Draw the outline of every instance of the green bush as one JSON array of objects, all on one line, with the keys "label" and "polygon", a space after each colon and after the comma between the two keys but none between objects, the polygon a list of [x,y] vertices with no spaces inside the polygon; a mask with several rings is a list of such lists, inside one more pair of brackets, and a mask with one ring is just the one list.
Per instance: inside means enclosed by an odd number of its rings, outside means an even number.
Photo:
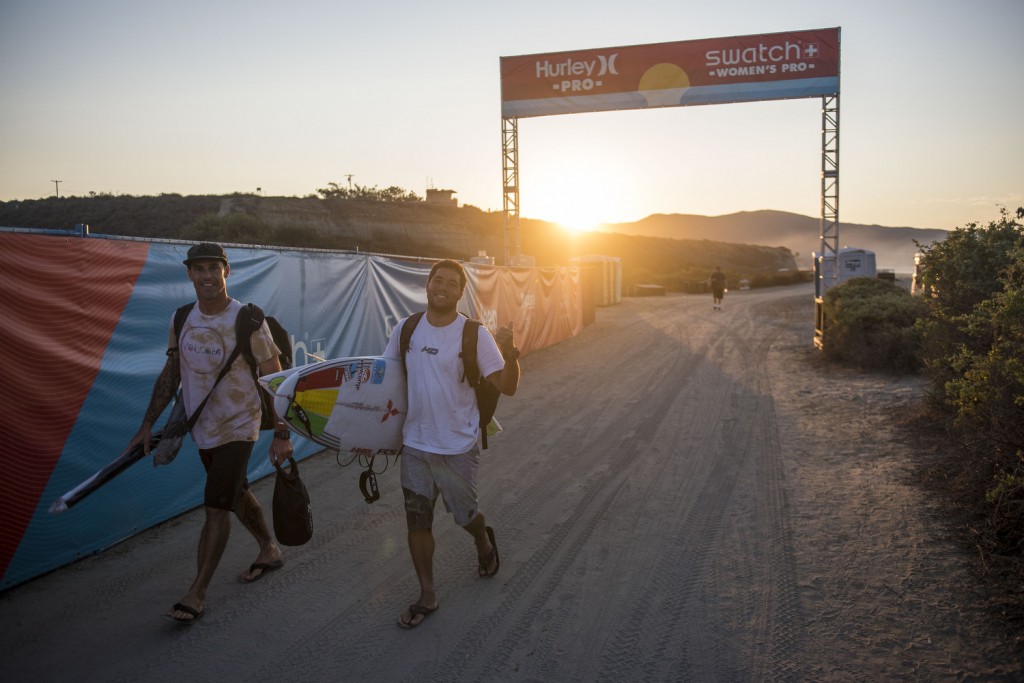
[{"label": "green bush", "polygon": [[1003,210],[1000,220],[991,223],[986,230],[974,224],[956,230],[943,242],[925,250],[921,263],[921,279],[927,293],[928,314],[920,326],[923,338],[923,360],[933,384],[934,392],[951,412],[956,426],[976,433],[986,441],[1008,448],[1013,452],[1024,447],[1024,273],[1024,229]]},{"label": "green bush", "polygon": [[[987,524],[979,527],[977,545],[990,560],[1010,564],[1014,572],[1024,577],[1024,428],[1024,228],[1003,209],[1000,219],[983,228],[974,223],[953,232],[944,242],[925,249],[919,269],[929,311],[919,327],[922,334],[922,359],[932,385],[933,408],[964,445],[967,456],[952,477],[964,481],[964,489],[985,491],[981,499],[972,502],[982,511]],[[1024,209],[1017,209],[1016,219],[1024,218]]]},{"label": "green bush", "polygon": [[823,352],[828,360],[863,369],[905,373],[913,373],[919,370],[920,333],[917,328],[917,320],[926,311],[922,300],[913,297],[904,289],[888,281],[863,277],[852,279],[829,289],[824,299],[824,312],[828,323],[824,329]]},{"label": "green bush", "polygon": [[946,365],[946,369],[936,373],[943,383],[945,401],[953,412],[955,425],[962,430],[981,435],[996,448],[1012,453],[1024,447],[1024,288],[1021,283],[1024,277],[1024,246],[1011,251],[1012,264],[1004,271],[1002,279],[1004,289],[976,305],[969,314],[954,316],[948,322],[960,344],[943,357],[930,359],[932,365]]}]

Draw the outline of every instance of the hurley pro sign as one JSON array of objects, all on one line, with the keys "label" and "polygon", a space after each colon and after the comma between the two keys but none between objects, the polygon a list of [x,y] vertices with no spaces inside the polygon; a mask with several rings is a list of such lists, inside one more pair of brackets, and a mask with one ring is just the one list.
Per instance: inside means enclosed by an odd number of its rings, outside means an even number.
[{"label": "hurley pro sign", "polygon": [[824,29],[517,56],[500,58],[503,119],[600,111],[830,96],[839,94],[840,56],[840,28]]}]

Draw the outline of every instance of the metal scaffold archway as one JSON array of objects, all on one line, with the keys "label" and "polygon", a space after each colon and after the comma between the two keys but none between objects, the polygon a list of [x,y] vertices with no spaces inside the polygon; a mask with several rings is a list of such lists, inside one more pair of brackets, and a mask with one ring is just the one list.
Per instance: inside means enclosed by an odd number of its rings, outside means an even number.
[{"label": "metal scaffold archway", "polygon": [[839,280],[839,122],[840,28],[813,30],[505,57],[501,57],[503,205],[505,215],[504,264],[520,266],[520,178],[518,160],[518,118],[588,112],[822,97],[820,249],[815,262],[815,343],[819,345],[825,324],[822,302],[826,289]]}]

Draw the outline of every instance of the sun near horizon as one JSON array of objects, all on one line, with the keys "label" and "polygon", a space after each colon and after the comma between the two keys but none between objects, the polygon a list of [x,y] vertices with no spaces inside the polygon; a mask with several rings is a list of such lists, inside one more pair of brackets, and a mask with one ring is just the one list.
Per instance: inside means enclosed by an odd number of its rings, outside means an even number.
[{"label": "sun near horizon", "polygon": [[557,225],[563,230],[574,235],[598,231],[603,221],[601,221],[587,217],[564,219],[556,221]]},{"label": "sun near horizon", "polygon": [[524,215],[557,225],[561,230],[573,235],[600,231],[605,224],[632,220],[636,220],[626,206],[616,206],[615,193],[610,191],[606,192],[602,188],[579,183],[572,187],[566,187],[566,183],[561,183],[557,190],[545,188],[537,190],[527,198],[527,205]]}]

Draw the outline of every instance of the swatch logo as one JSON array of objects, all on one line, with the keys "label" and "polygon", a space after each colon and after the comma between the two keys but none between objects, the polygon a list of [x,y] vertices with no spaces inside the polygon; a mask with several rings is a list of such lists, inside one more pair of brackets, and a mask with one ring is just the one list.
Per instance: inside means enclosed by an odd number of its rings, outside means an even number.
[{"label": "swatch logo", "polygon": [[787,41],[783,44],[768,45],[761,43],[754,47],[712,50],[705,53],[706,63],[711,77],[747,77],[770,76],[778,73],[787,74],[796,74],[815,70],[821,51],[818,43]]}]

